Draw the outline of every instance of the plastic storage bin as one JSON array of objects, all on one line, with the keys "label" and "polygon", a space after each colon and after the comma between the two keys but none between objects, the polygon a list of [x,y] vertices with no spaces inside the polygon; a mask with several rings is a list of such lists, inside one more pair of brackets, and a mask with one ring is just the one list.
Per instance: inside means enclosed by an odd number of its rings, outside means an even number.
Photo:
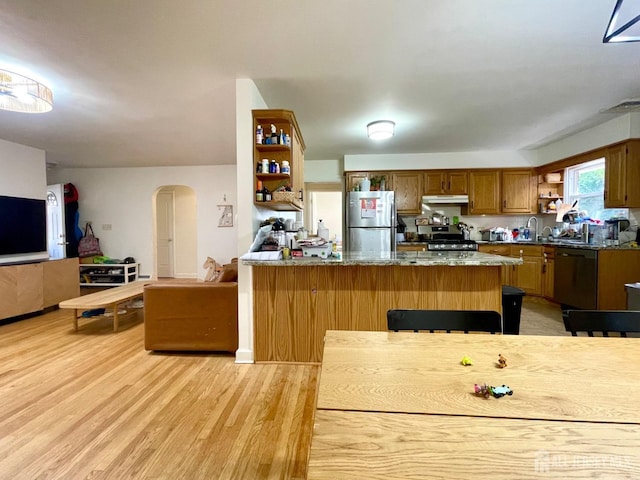
[{"label": "plastic storage bin", "polygon": [[522,305],[522,299],[525,294],[524,290],[511,286],[503,285],[502,290],[503,327],[503,334],[519,335],[519,331]]}]

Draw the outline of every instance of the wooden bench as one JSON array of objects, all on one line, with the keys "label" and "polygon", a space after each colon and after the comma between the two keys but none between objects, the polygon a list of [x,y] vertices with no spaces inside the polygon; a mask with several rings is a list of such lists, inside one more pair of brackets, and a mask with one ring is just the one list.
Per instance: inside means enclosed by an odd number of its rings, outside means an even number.
[{"label": "wooden bench", "polygon": [[137,281],[128,284],[93,293],[70,299],[64,301],[58,304],[60,308],[70,309],[74,309],[74,331],[78,330],[79,311],[89,310],[99,308],[113,308],[113,318],[114,332],[117,332],[119,323],[118,305],[134,299],[143,295],[144,286],[153,282],[145,281]]}]

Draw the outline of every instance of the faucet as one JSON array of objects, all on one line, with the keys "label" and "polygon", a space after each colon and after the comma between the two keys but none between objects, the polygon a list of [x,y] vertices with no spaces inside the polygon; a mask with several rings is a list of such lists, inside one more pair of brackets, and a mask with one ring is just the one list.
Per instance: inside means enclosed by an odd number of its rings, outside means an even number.
[{"label": "faucet", "polygon": [[553,236],[553,232],[551,227],[549,226],[544,226],[541,232],[541,236],[544,237],[544,233],[548,228],[549,232],[548,237],[552,237]]},{"label": "faucet", "polygon": [[[531,216],[527,221],[526,226],[527,229],[530,229],[530,237],[533,241],[537,241],[537,234],[538,220],[535,216]],[[531,233],[531,223],[534,219],[536,227],[533,229],[533,233]]]}]

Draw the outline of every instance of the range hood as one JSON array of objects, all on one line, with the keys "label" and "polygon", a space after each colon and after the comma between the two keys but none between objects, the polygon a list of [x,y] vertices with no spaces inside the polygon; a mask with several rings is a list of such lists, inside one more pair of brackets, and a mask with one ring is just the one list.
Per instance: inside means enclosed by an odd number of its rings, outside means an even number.
[{"label": "range hood", "polygon": [[469,197],[466,195],[429,195],[422,197],[422,203],[425,204],[469,204]]}]

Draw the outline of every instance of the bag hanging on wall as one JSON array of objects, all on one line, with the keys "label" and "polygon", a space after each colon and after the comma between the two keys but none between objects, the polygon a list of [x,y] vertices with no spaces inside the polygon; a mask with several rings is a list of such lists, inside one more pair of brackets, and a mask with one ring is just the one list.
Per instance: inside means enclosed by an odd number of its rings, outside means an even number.
[{"label": "bag hanging on wall", "polygon": [[98,255],[103,255],[99,243],[99,239],[95,237],[91,224],[88,221],[86,224],[83,238],[80,239],[78,246],[78,251],[79,257],[86,257]]}]

